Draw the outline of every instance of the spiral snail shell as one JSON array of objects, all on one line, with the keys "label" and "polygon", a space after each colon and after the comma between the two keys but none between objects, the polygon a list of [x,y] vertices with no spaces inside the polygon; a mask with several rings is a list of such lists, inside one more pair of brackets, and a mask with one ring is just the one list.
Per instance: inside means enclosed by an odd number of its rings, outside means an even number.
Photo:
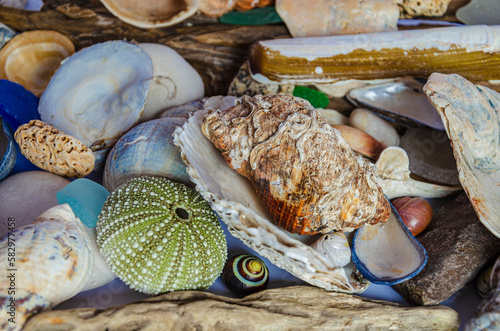
[{"label": "spiral snail shell", "polygon": [[225,264],[222,275],[222,280],[228,289],[235,294],[243,296],[266,289],[269,283],[269,272],[264,262],[256,256],[245,254],[241,254],[231,257]]}]

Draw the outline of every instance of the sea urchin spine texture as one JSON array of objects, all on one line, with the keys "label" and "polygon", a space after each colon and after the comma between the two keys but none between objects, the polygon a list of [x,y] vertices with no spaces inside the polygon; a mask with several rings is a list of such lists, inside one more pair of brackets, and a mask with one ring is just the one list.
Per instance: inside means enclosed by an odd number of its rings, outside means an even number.
[{"label": "sea urchin spine texture", "polygon": [[269,283],[269,272],[264,262],[255,256],[245,254],[241,254],[231,257],[225,264],[222,275],[222,279],[226,287],[235,294],[243,296],[266,289]]},{"label": "sea urchin spine texture", "polygon": [[323,233],[340,230],[351,231],[368,223],[373,224],[386,221],[390,214],[390,206],[381,189],[375,182],[373,165],[354,153],[338,131],[332,128],[316,109],[305,100],[292,96],[278,95],[264,96],[258,95],[252,98],[244,96],[236,106],[220,111],[213,111],[205,116],[201,127],[203,134],[221,151],[224,158],[230,167],[249,179],[275,223],[289,232],[303,234]]},{"label": "sea urchin spine texture", "polygon": [[227,256],[227,246],[225,237],[216,215],[205,200],[193,190],[184,185],[164,178],[144,176],[130,179],[111,193],[104,206],[97,223],[97,243],[107,263],[120,279],[132,288],[141,292],[154,295],[169,291],[208,288],[221,273]]}]

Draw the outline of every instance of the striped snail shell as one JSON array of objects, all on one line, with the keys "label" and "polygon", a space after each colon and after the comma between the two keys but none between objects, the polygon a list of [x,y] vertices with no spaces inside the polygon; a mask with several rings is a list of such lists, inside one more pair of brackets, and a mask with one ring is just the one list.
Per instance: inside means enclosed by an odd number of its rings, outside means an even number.
[{"label": "striped snail shell", "polygon": [[226,261],[222,274],[222,279],[225,285],[232,293],[243,296],[266,289],[269,283],[269,272],[264,262],[256,256],[244,254],[240,254],[232,257]]}]

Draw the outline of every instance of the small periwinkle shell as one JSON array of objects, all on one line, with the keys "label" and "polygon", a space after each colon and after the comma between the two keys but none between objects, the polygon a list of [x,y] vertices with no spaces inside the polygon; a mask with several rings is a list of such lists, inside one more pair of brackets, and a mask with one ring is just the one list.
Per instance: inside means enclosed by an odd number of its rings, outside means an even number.
[{"label": "small periwinkle shell", "polygon": [[319,253],[328,261],[335,267],[343,267],[351,262],[351,250],[348,241],[344,232],[340,231],[322,235],[318,240],[310,246]]},{"label": "small periwinkle shell", "polygon": [[432,219],[433,211],[431,206],[428,201],[422,198],[416,197],[402,197],[402,198],[393,199],[392,203],[396,209],[400,216],[403,222],[411,233],[415,236],[421,233],[428,226]]},{"label": "small periwinkle shell", "polygon": [[119,278],[132,288],[144,293],[154,295],[169,291],[195,289],[205,289],[212,285],[223,269],[227,254],[227,246],[225,237],[216,215],[205,200],[195,191],[184,185],[164,178],[143,176],[131,179],[110,194],[104,205],[97,223],[97,243],[106,262]]},{"label": "small periwinkle shell", "polygon": [[17,155],[17,151],[15,147],[13,133],[10,127],[7,122],[3,121],[2,117],[0,115],[0,181],[6,177],[11,172],[14,167],[16,160]]},{"label": "small periwinkle shell", "polygon": [[237,295],[242,296],[257,292],[266,289],[269,283],[269,272],[264,262],[256,256],[245,254],[241,254],[232,257],[227,260],[223,270],[222,277],[223,282],[228,289],[233,293]]}]

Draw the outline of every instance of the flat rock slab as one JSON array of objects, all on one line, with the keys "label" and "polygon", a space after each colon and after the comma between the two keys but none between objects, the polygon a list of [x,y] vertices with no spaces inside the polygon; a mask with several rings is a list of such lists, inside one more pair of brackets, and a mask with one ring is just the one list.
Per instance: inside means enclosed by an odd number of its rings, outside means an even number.
[{"label": "flat rock slab", "polygon": [[416,277],[392,287],[410,303],[417,305],[432,305],[441,303],[450,297],[470,281],[475,278],[479,271],[491,260],[496,258],[500,252],[500,240],[490,233],[479,220],[466,194],[462,193],[455,199],[437,211],[426,231],[417,237],[419,241],[426,249],[428,253],[428,263]]},{"label": "flat rock slab", "polygon": [[373,330],[458,330],[459,320],[458,313],[446,306],[421,307],[404,307],[391,302],[369,300],[358,296],[342,293],[331,292],[311,286],[294,286],[267,290],[253,294],[241,299],[234,299],[199,291],[177,291],[135,303],[101,310],[89,308],[44,312],[31,318],[25,326],[24,330],[60,330],[225,330]]}]

